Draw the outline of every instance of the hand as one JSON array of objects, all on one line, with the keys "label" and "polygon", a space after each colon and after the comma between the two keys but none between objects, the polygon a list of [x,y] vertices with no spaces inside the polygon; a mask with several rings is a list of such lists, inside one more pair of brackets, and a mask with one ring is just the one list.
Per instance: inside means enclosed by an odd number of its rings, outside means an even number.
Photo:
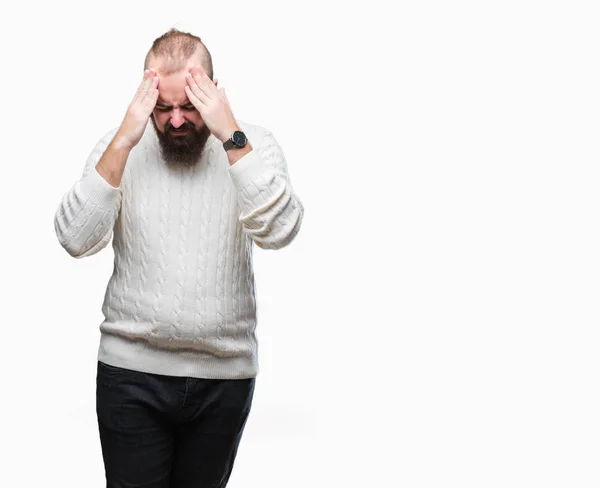
[{"label": "hand", "polygon": [[186,75],[187,86],[185,88],[186,93],[190,101],[200,113],[202,118],[206,125],[213,135],[223,142],[229,139],[234,131],[239,129],[238,125],[232,113],[230,105],[223,88],[217,88],[217,79],[213,82],[201,66],[193,66]]},{"label": "hand", "polygon": [[145,71],[143,79],[128,109],[115,138],[127,149],[131,150],[140,141],[157,101],[159,91],[157,89],[159,81],[155,70],[151,69]]}]

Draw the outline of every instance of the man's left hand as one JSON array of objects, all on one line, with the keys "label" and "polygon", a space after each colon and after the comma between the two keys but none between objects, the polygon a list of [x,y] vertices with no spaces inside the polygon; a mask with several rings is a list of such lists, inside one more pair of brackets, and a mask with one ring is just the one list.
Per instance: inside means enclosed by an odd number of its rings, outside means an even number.
[{"label": "man's left hand", "polygon": [[199,112],[204,122],[213,135],[223,142],[227,141],[235,130],[240,130],[240,129],[234,117],[225,92],[224,88],[217,88],[216,83],[211,80],[204,69],[200,66],[195,66],[190,68],[186,76],[187,85],[185,90],[189,100]]}]

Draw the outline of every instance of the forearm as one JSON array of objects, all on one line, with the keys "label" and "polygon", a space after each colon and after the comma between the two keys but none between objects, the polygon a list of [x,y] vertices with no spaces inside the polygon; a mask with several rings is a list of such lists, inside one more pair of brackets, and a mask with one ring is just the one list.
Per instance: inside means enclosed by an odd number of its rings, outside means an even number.
[{"label": "forearm", "polygon": [[120,189],[115,188],[93,169],[80,179],[64,196],[55,215],[54,223],[56,235],[62,247],[73,257],[81,257],[97,252],[107,245],[120,209],[121,199]]},{"label": "forearm", "polygon": [[246,232],[257,245],[264,249],[277,249],[287,246],[295,237],[300,229],[303,218],[304,210],[303,205],[291,188],[283,179],[274,175],[270,178],[265,176],[260,185],[252,188],[253,185],[248,186],[240,193],[239,198],[241,212],[239,218]]},{"label": "forearm", "polygon": [[108,149],[117,130],[111,130],[95,145],[86,162],[82,177],[75,184],[64,196],[55,215],[55,230],[60,243],[73,257],[82,257],[97,252],[106,246],[112,234],[112,230],[120,209],[121,195],[121,190],[110,184],[95,168],[102,156]]},{"label": "forearm", "polygon": [[114,137],[95,166],[96,170],[108,184],[115,188],[119,188],[129,154],[131,150],[140,141],[156,103],[158,92],[157,88],[159,81],[154,69],[145,70],[143,81],[130,105],[122,122]]},{"label": "forearm", "polygon": [[229,167],[229,173],[238,192],[238,201],[239,219],[243,226],[247,235],[262,249],[278,249],[287,245],[293,240],[300,228],[304,211],[303,206],[290,184],[284,156],[279,146],[270,133],[265,139],[255,144],[255,149],[246,153],[245,157]]},{"label": "forearm", "polygon": [[237,162],[240,159],[251,151],[252,151],[252,147],[250,143],[251,142],[247,142],[245,146],[241,148],[235,147],[228,150],[227,151],[230,166]]},{"label": "forearm", "polygon": [[118,136],[118,133],[108,147],[95,167],[97,171],[109,184],[117,189],[120,185],[128,157],[130,153],[130,148],[125,145]]}]

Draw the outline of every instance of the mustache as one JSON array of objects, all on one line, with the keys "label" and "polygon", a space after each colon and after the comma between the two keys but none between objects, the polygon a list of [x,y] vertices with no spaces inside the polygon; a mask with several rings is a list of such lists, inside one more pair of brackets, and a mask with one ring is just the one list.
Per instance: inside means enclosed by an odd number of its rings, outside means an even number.
[{"label": "mustache", "polygon": [[165,132],[168,133],[173,131],[182,130],[195,130],[195,126],[190,122],[185,122],[180,126],[176,129],[173,126],[169,121],[165,126]]}]

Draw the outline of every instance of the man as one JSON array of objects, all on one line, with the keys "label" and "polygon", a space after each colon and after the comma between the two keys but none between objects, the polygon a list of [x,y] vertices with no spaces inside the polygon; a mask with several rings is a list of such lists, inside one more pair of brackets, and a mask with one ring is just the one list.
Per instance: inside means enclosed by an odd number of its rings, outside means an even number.
[{"label": "man", "polygon": [[104,298],[97,375],[97,414],[107,487],[226,487],[250,409],[258,370],[255,295],[252,261],[253,243],[264,249],[278,249],[290,243],[300,229],[304,208],[291,186],[283,153],[270,131],[235,119],[224,91],[213,78],[211,56],[200,38],[173,29],[155,40],[145,60],[145,74],[120,126],[105,135],[91,152],[81,178],[63,198],[55,217],[55,228],[60,244],[74,257],[81,258],[98,253],[113,237],[114,267]]}]

